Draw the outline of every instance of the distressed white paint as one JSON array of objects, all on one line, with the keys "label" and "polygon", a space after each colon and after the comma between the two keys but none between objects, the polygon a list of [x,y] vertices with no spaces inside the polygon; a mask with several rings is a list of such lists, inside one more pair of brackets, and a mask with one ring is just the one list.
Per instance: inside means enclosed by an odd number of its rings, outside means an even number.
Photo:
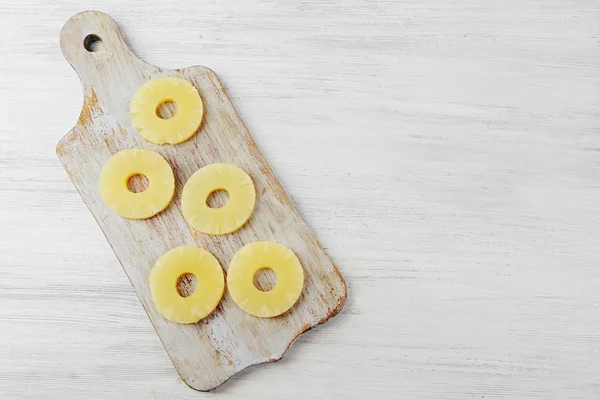
[{"label": "distressed white paint", "polygon": [[[0,151],[0,399],[166,399],[231,398],[458,399],[596,399],[600,397],[600,187],[598,183],[600,148],[600,11],[594,1],[383,1],[153,2],[33,2],[27,0],[0,6],[4,18],[0,34],[0,113],[2,140]],[[113,15],[136,54],[148,62],[171,69],[201,63],[217,72],[240,114],[281,181],[348,282],[348,301],[339,316],[299,338],[281,362],[249,368],[208,395],[187,389],[172,366],[118,262],[54,155],[55,144],[75,122],[82,104],[79,80],[58,51],[58,31],[71,14],[95,7]]]}]

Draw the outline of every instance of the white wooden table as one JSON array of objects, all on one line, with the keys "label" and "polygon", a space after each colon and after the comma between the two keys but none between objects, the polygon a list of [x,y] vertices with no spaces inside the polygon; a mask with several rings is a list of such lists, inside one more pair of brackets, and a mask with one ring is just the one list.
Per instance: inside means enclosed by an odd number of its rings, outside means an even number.
[{"label": "white wooden table", "polygon": [[[596,1],[551,0],[377,1],[184,1],[170,2],[122,0],[109,2],[26,0],[0,5],[0,242],[0,399],[8,399],[385,399],[600,399],[600,9]],[[75,12],[96,7],[115,18],[134,51],[149,63],[171,68],[203,63],[219,74],[239,112],[281,180],[347,280],[349,297],[340,315],[299,338],[281,362],[249,368],[210,394],[191,391],[178,377],[113,253],[58,162],[54,146],[76,121],[83,100],[78,79],[59,51],[58,35],[63,23]]]}]

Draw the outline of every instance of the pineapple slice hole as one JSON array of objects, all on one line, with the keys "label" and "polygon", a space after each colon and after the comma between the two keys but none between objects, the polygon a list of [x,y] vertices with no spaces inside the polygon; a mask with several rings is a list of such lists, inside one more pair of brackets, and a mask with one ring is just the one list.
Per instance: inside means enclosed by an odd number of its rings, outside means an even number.
[{"label": "pineapple slice hole", "polygon": [[159,258],[151,272],[149,281],[152,299],[158,312],[170,321],[186,324],[195,323],[209,315],[214,311],[223,296],[225,285],[224,274],[219,262],[210,252],[196,246],[181,246],[169,251]]},{"label": "pineapple slice hole", "polygon": [[158,117],[162,119],[168,119],[173,118],[176,114],[178,110],[177,104],[173,101],[167,100],[158,105],[155,112]]},{"label": "pineapple slice hole", "polygon": [[[233,257],[227,272],[227,284],[230,295],[239,308],[251,315],[264,318],[274,317],[282,314],[289,310],[298,300],[303,289],[304,277],[303,269],[297,256],[286,246],[273,242],[253,242],[242,247]],[[276,282],[270,290],[268,286],[262,286],[263,282],[275,283],[267,276],[269,268],[276,276]]]},{"label": "pineapple slice hole", "polygon": [[258,269],[254,275],[253,280],[254,286],[259,290],[266,292],[272,290],[275,286],[277,282],[277,276],[274,270],[268,267],[264,267],[259,269]]},{"label": "pineapple slice hole", "polygon": [[172,77],[162,77],[164,78],[153,79],[147,82],[138,89],[134,95],[130,105],[130,109],[133,125],[143,138],[154,144],[176,144],[184,142],[194,135],[201,125],[203,114],[203,103],[197,89],[188,81]]},{"label": "pineapple slice hole", "polygon": [[[249,175],[237,166],[231,164],[218,163],[208,165],[195,172],[186,182],[182,192],[181,201],[183,215],[187,222],[195,229],[205,234],[220,235],[228,234],[237,230],[247,222],[251,215],[254,208],[256,198],[255,187]],[[221,201],[225,200],[222,191],[227,191],[227,201],[219,208],[212,207],[213,200]]]},{"label": "pineapple slice hole", "polygon": [[144,191],[148,188],[149,183],[148,179],[145,175],[141,174],[133,174],[127,181],[127,186],[130,192],[135,193],[140,193]]},{"label": "pineapple slice hole", "polygon": [[184,273],[178,278],[177,283],[177,291],[181,297],[188,297],[194,293],[197,287],[197,278],[194,274],[188,273]]},{"label": "pineapple slice hole", "polygon": [[214,191],[210,193],[206,200],[206,205],[211,208],[221,208],[226,204],[229,199],[229,195],[227,191],[219,189]]},{"label": "pineapple slice hole", "polygon": [[[166,208],[174,195],[175,183],[173,172],[168,162],[159,154],[149,150],[141,149],[127,149],[119,152],[112,156],[103,166],[100,173],[98,187],[102,200],[107,207],[121,216],[130,219],[143,219],[150,218]],[[142,174],[147,182],[144,190],[144,180]]]}]

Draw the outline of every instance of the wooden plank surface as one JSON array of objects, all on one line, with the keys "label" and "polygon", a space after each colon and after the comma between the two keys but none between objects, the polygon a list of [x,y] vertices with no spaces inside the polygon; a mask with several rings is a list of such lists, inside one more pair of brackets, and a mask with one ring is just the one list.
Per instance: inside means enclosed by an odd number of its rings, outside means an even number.
[{"label": "wooden plank surface", "polygon": [[[600,249],[600,187],[597,182],[600,141],[600,11],[594,1],[561,0],[419,1],[182,1],[172,4],[155,1],[34,1],[0,4],[4,18],[0,34],[0,108],[2,143],[0,147],[0,399],[196,399],[200,398],[289,399],[597,399],[600,395]],[[209,394],[193,392],[180,380],[111,249],[55,157],[55,144],[79,116],[82,103],[80,82],[58,49],[58,32],[73,13],[96,7],[114,17],[135,52],[146,62],[170,69],[199,63],[217,71],[236,108],[293,200],[347,280],[349,297],[340,315],[300,337],[281,362],[249,368]]]}]

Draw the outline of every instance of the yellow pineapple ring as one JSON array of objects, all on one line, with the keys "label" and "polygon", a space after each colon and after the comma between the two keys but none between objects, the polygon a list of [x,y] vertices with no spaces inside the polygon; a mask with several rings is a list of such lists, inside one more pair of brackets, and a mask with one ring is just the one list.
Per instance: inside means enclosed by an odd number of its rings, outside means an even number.
[{"label": "yellow pineapple ring", "polygon": [[[165,159],[153,151],[142,149],[130,149],[121,151],[112,156],[103,166],[99,178],[99,191],[102,199],[106,206],[123,217],[131,219],[145,219],[153,216],[167,207],[173,197],[175,186],[174,177],[171,167]],[[128,189],[128,179],[137,174],[143,175],[149,180],[148,187],[143,192],[135,193]]]},{"label": "yellow pineapple ring", "polygon": [[[143,138],[154,144],[175,144],[183,142],[190,138],[198,129],[201,123],[203,115],[203,103],[195,87],[187,81],[179,78],[165,77],[151,80],[140,87],[135,94],[131,103],[130,110],[133,120],[133,124]],[[164,103],[169,101],[177,104],[177,112],[172,118],[162,119],[156,113],[159,106]]]},{"label": "yellow pineapple ring", "polygon": [[[195,246],[182,246],[171,250],[159,258],[151,272],[149,281],[152,299],[159,313],[169,320],[178,323],[195,323],[209,315],[217,307],[224,293],[224,274],[219,262],[210,252]],[[195,290],[189,297],[182,297],[177,290],[178,279],[184,274],[194,274],[197,279],[197,285]]]},{"label": "yellow pineapple ring", "polygon": [[[304,275],[302,267],[298,258],[290,249],[283,245],[273,242],[255,242],[246,245],[235,254],[229,266],[227,273],[227,283],[229,292],[233,300],[243,311],[254,316],[264,318],[277,316],[289,310],[297,301],[302,291]],[[273,270],[277,277],[277,282],[273,289],[266,291],[259,290],[254,284],[254,275],[264,267]]]},{"label": "yellow pineapple ring", "polygon": [[[250,217],[254,208],[256,197],[254,185],[251,178],[240,168],[231,164],[216,163],[208,165],[195,172],[186,183],[182,192],[182,210],[184,217],[192,227],[203,233],[217,235],[224,235],[235,231],[241,227]],[[219,208],[212,208],[207,205],[207,200],[210,194],[218,190],[225,190],[229,196],[227,203]]]}]

